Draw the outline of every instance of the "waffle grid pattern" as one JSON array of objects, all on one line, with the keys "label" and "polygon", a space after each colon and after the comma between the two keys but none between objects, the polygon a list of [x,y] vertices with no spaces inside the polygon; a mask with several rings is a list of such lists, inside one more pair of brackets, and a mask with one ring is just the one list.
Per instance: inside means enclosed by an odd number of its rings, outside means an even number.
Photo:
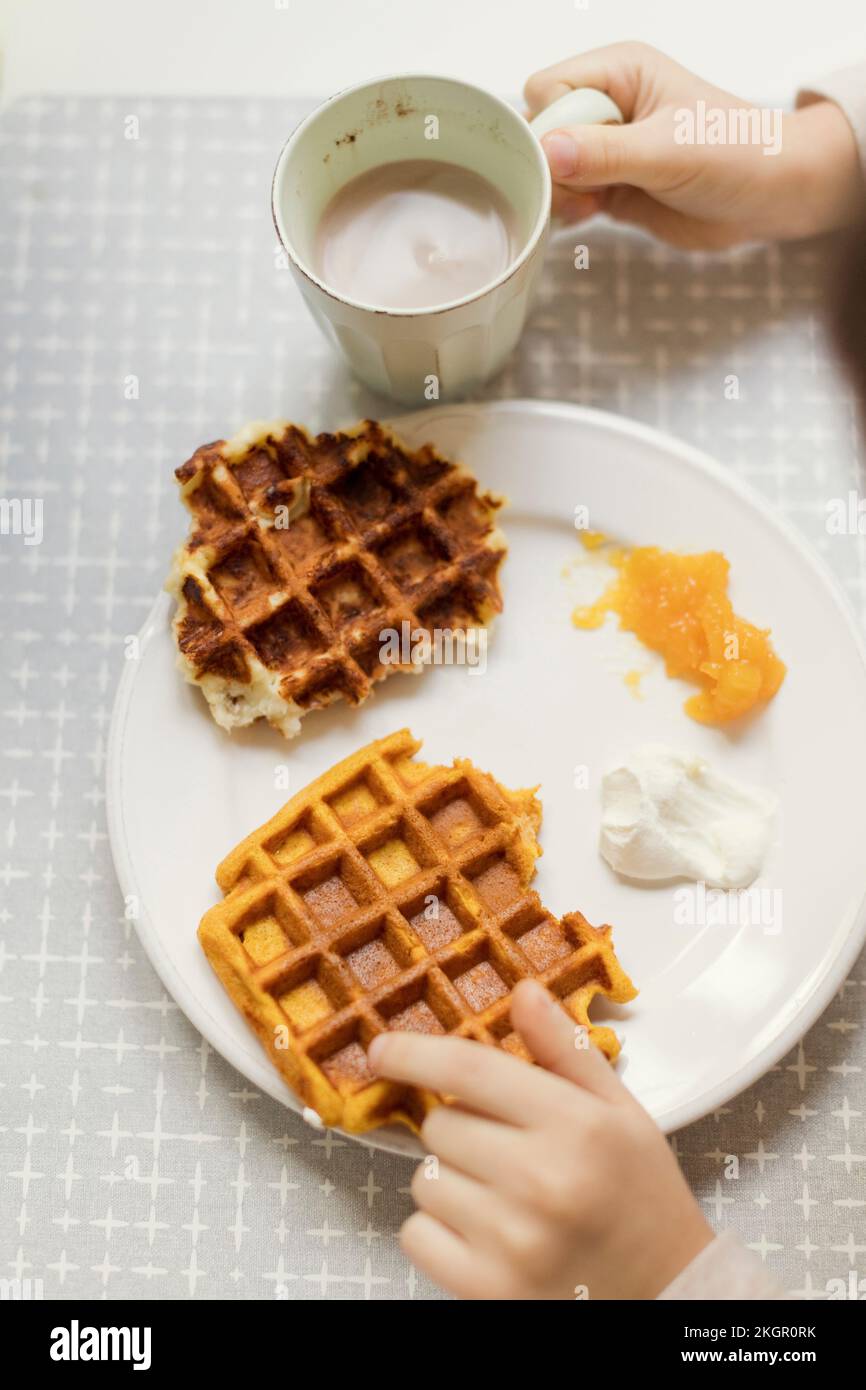
[{"label": "waffle grid pattern", "polygon": [[532,824],[540,815],[533,793],[507,793],[489,776],[461,760],[451,769],[427,767],[411,760],[420,743],[405,730],[361,750],[290,801],[268,824],[244,841],[220,867],[216,877],[227,898],[204,917],[199,934],[211,962],[287,1079],[324,1121],[357,1131],[397,1119],[416,1129],[436,1097],[375,1079],[366,1066],[366,1050],[375,1035],[389,1029],[463,1036],[529,1058],[509,1019],[510,992],[521,978],[538,978],[595,1043],[613,1060],[620,1047],[611,1028],[589,1026],[588,1006],[598,991],[622,1003],[635,993],[614,956],[608,929],[596,930],[577,913],[556,921],[528,886],[538,851]]},{"label": "waffle grid pattern", "polygon": [[429,446],[412,453],[379,424],[365,420],[352,431],[313,438],[291,424],[253,427],[234,442],[205,445],[175,472],[195,526],[176,558],[169,586],[179,600],[174,632],[188,678],[201,685],[218,722],[229,728],[263,715],[289,736],[297,732],[302,713],[341,697],[356,705],[368,696],[373,684],[409,663],[381,660],[382,632],[462,631],[485,624],[502,607],[496,574],[506,551],[494,523],[497,500],[479,496],[475,479],[464,469],[442,459]]}]

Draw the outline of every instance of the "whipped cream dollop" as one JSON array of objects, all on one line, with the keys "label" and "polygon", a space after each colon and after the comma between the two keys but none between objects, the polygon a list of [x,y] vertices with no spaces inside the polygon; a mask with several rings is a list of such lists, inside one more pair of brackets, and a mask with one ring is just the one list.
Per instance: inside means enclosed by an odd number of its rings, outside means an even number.
[{"label": "whipped cream dollop", "polygon": [[770,793],[715,772],[704,759],[654,744],[640,747],[604,776],[602,783],[602,813],[600,846],[603,857],[614,870],[632,879],[646,881],[683,878],[726,889],[747,887],[759,874],[772,836],[778,799]]}]

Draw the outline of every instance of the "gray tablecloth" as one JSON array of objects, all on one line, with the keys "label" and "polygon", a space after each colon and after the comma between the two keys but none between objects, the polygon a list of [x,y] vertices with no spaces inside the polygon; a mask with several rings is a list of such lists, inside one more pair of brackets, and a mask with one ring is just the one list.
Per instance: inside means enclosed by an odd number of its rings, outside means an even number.
[{"label": "gray tablecloth", "polygon": [[[289,1111],[252,1091],[195,1033],[156,978],[124,914],[106,837],[103,783],[106,737],[125,635],[135,631],[151,603],[183,525],[171,473],[199,442],[229,433],[249,417],[289,416],[320,429],[393,409],[356,386],[320,339],[279,261],[267,201],[275,153],[303,109],[280,101],[32,100],[17,103],[0,121],[0,344],[0,497],[44,499],[44,542],[0,535],[2,654],[0,804],[0,1277],[39,1280],[45,1298],[435,1298],[440,1295],[402,1259],[395,1234],[410,1209],[410,1164],[310,1130]],[[823,250],[808,245],[716,258],[681,257],[600,225],[580,235],[590,248],[590,270],[574,270],[572,237],[552,248],[540,299],[517,357],[488,394],[573,400],[636,416],[706,448],[754,484],[820,548],[863,614],[866,540],[827,535],[825,502],[858,487],[856,406],[830,355],[821,325]],[[726,1108],[675,1136],[676,1151],[711,1220],[735,1227],[792,1291],[826,1298],[827,1282],[866,1268],[866,1029],[866,962],[862,959],[822,1019],[780,1065]],[[727,1154],[739,1156],[739,1179],[725,1179]],[[739,378],[739,400],[726,398],[729,375]]]}]

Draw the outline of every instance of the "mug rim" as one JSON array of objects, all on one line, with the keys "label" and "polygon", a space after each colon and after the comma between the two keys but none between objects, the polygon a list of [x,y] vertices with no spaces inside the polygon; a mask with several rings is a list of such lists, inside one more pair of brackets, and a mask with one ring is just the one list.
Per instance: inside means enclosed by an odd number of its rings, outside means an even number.
[{"label": "mug rim", "polygon": [[[403,318],[427,318],[472,304],[508,282],[534,254],[549,223],[552,194],[552,179],[540,142],[517,110],[502,98],[475,84],[441,74],[408,71],[371,78],[341,89],[320,103],[300,121],[284,142],[277,159],[271,183],[271,206],[272,218],[279,242],[298,272],[330,298],[350,308],[378,315]],[[322,279],[300,258],[281,227],[278,209],[277,190],[291,149],[302,136],[308,125],[323,111],[352,94],[387,83],[418,80],[448,83],[482,95],[510,118],[523,126],[532,144],[542,175],[544,190],[541,207],[532,229],[521,250],[498,275],[477,290],[446,303],[425,308],[395,308],[354,299],[335,290]]]}]

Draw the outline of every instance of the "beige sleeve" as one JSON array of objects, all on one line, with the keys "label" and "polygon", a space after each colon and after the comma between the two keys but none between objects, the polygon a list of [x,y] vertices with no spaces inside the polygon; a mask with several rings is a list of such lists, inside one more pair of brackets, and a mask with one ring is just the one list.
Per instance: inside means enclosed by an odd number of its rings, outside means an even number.
[{"label": "beige sleeve", "polygon": [[862,164],[866,170],[866,61],[859,64],[834,72],[815,85],[802,89],[797,93],[796,104],[797,108],[827,99],[839,106],[852,128],[857,142]]},{"label": "beige sleeve", "polygon": [[742,1246],[732,1231],[726,1230],[707,1245],[695,1258],[658,1296],[659,1300],[781,1300],[790,1297],[768,1274],[759,1258]]}]

